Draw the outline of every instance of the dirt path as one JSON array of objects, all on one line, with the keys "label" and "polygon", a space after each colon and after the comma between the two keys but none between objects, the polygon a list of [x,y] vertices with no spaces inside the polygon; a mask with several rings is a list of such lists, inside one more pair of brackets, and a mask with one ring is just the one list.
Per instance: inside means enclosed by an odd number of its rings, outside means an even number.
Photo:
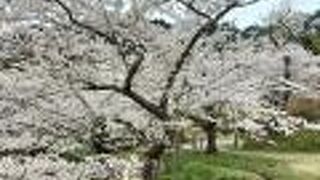
[{"label": "dirt path", "polygon": [[307,176],[308,178],[308,180],[320,180],[320,155],[318,154],[291,154],[287,155],[284,155],[284,157],[279,156],[280,160],[282,158],[287,162],[289,167],[295,171],[293,171],[297,176],[301,176],[301,178],[306,179]]}]

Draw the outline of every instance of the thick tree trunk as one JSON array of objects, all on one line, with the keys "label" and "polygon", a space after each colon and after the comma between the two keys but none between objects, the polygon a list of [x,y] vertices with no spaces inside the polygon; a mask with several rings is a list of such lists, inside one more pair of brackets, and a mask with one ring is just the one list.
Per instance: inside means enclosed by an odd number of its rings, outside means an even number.
[{"label": "thick tree trunk", "polygon": [[159,161],[160,162],[158,159],[151,159],[147,158],[144,163],[143,170],[142,174],[143,180],[156,180],[157,176],[157,172],[159,168],[158,169],[159,165]]},{"label": "thick tree trunk", "polygon": [[216,134],[217,129],[216,128],[216,123],[214,122],[210,122],[208,123],[207,123],[204,129],[205,129],[205,131],[207,138],[207,143],[206,152],[210,154],[213,153],[217,152],[218,148],[217,150],[217,146],[216,139],[217,139]]},{"label": "thick tree trunk", "polygon": [[[285,56],[283,57],[284,65],[284,73],[283,75],[284,79],[288,80],[290,81],[292,76],[291,67],[291,63],[292,61],[290,56]],[[283,103],[282,107],[284,110],[286,106],[290,97],[291,97],[291,93],[292,94],[290,90],[287,90],[283,92],[283,97],[282,99]]]},{"label": "thick tree trunk", "polygon": [[234,131],[234,149],[238,149],[239,145],[239,133],[238,128],[235,128]]},{"label": "thick tree trunk", "polygon": [[166,147],[162,144],[157,144],[153,146],[146,152],[144,156],[145,158],[144,166],[143,167],[142,174],[143,180],[156,180],[157,178],[160,167],[161,158],[164,152],[165,148]]}]

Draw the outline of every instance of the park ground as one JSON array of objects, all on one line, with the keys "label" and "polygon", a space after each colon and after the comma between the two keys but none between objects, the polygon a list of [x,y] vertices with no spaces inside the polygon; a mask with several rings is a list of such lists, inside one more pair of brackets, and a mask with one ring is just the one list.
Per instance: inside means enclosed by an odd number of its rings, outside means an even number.
[{"label": "park ground", "polygon": [[309,153],[277,152],[255,151],[234,151],[222,152],[210,155],[197,152],[187,152],[182,152],[176,153],[167,156],[164,160],[166,167],[163,171],[160,178],[162,180],[320,180],[320,153]]},{"label": "park ground", "polygon": [[[160,180],[320,180],[320,130],[301,130],[289,136],[277,136],[273,137],[273,141],[277,144],[276,146],[243,139],[245,142],[240,150],[235,150],[231,148],[226,148],[215,154],[208,154],[198,151],[187,151],[183,150],[168,154],[163,160],[163,168],[160,176]],[[230,141],[229,138],[223,138],[224,142]]]}]

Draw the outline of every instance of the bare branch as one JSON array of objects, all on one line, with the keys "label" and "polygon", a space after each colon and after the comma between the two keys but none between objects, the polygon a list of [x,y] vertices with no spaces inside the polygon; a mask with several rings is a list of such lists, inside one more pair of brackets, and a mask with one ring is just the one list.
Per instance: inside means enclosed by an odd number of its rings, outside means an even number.
[{"label": "bare branch", "polygon": [[33,146],[35,147],[26,148],[28,149],[23,148],[7,149],[1,150],[0,153],[0,158],[12,155],[27,156],[33,156],[33,157],[39,154],[46,153],[49,147],[47,146]]},{"label": "bare branch", "polygon": [[128,97],[145,109],[151,113],[156,116],[160,119],[164,121],[168,121],[169,120],[169,116],[168,115],[164,110],[160,108],[155,104],[147,100],[143,97],[135,92],[131,91],[123,91],[122,94]]},{"label": "bare branch", "polygon": [[131,90],[132,82],[139,69],[141,65],[144,60],[145,59],[143,54],[140,54],[138,58],[131,66],[128,71],[128,72],[127,76],[125,80],[124,89],[128,91]]},{"label": "bare branch", "polygon": [[105,90],[112,91],[119,93],[123,92],[121,91],[123,90],[119,87],[115,85],[110,84],[106,85],[99,85],[92,82],[86,81],[88,82],[84,82],[84,86],[86,86],[82,88],[83,90],[96,91],[101,91]]},{"label": "bare branch", "polygon": [[178,0],[176,1],[180,3],[190,10],[201,17],[208,19],[211,19],[211,16],[201,11],[195,7],[193,6],[192,2],[188,3],[182,0]]},{"label": "bare branch", "polygon": [[261,0],[251,0],[243,3],[239,3],[238,7],[242,7],[252,5],[260,1]]},{"label": "bare branch", "polygon": [[164,121],[167,121],[169,118],[169,116],[161,109],[155,104],[149,101],[142,96],[135,92],[134,91],[121,88],[115,85],[99,85],[89,82],[91,83],[87,83],[85,88],[83,88],[84,90],[97,91],[112,91],[123,95],[127,97],[139,105],[146,110],[160,119]]}]

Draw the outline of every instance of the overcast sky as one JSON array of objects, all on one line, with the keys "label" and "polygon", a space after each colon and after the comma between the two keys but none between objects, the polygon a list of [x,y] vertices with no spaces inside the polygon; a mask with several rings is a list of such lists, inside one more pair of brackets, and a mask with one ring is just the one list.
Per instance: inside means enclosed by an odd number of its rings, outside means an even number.
[{"label": "overcast sky", "polygon": [[[260,24],[266,21],[267,18],[272,11],[276,11],[282,7],[290,7],[294,10],[301,11],[307,13],[312,13],[316,11],[316,10],[320,10],[320,0],[260,0],[260,2],[253,5],[232,11],[225,19],[228,20],[234,21],[237,26],[241,28],[256,24]],[[107,6],[109,10],[114,10],[115,7],[119,7],[124,6],[121,10],[125,11],[129,8],[130,3],[126,5],[125,1],[130,2],[126,0],[105,0],[109,5],[111,4],[113,6]],[[152,11],[152,13],[147,15],[150,17],[160,17],[164,18],[171,23],[175,23],[177,17],[172,14],[165,14],[156,11]],[[6,1],[0,0],[0,3]]]},{"label": "overcast sky", "polygon": [[255,24],[259,24],[263,22],[273,10],[277,10],[283,6],[289,6],[293,9],[295,10],[299,10],[303,12],[310,13],[317,11],[315,10],[320,10],[320,0],[262,0],[262,1],[252,6],[241,9],[236,10],[227,17],[228,20],[234,20],[236,24],[240,27],[245,27],[249,25]]}]

